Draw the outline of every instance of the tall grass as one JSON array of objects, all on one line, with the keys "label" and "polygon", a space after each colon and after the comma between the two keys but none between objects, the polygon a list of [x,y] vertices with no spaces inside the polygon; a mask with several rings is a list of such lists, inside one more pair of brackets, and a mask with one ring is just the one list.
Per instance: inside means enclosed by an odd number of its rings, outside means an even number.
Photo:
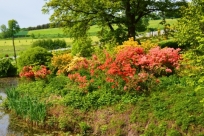
[{"label": "tall grass", "polygon": [[14,88],[10,88],[12,89],[7,89],[6,91],[8,102],[8,109],[10,110],[14,110],[16,114],[26,120],[29,120],[36,123],[43,123],[45,119],[46,115],[46,107],[45,102],[40,102],[39,98],[30,96],[28,95],[23,96],[19,94],[19,92]]}]

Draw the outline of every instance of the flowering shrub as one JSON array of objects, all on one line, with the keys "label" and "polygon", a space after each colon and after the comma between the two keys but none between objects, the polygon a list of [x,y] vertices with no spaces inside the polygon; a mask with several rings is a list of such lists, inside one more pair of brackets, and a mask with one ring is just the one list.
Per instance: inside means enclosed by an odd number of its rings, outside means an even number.
[{"label": "flowering shrub", "polygon": [[[148,66],[147,66],[149,70],[158,75],[165,74],[166,71],[166,73],[171,73],[176,70],[174,69],[179,69],[180,64],[179,61],[180,59],[181,61],[181,57],[179,53],[180,49],[169,48],[165,48],[161,49],[160,47],[155,47],[157,48],[152,48],[147,55],[147,59],[142,63],[148,63]],[[165,73],[164,71],[165,69]]]},{"label": "flowering shrub", "polygon": [[45,79],[47,76],[48,75],[52,74],[50,73],[50,69],[49,71],[46,66],[42,65],[41,65],[39,69],[35,70],[35,68],[31,66],[24,66],[21,72],[20,71],[20,76],[21,78],[25,78],[33,80],[38,79]]},{"label": "flowering shrub", "polygon": [[88,79],[87,81],[86,76],[82,76],[78,73],[74,73],[76,74],[68,74],[68,78],[75,83],[77,83],[77,85],[78,85],[80,89],[85,89],[88,85]]},{"label": "flowering shrub", "polygon": [[78,70],[84,68],[84,69],[88,68],[88,65],[89,63],[87,59],[83,57],[74,56],[70,63],[69,64],[67,70],[69,72],[74,70]]},{"label": "flowering shrub", "polygon": [[[88,88],[95,88],[93,89],[99,88],[102,86],[107,85],[111,88],[121,90],[122,87],[125,91],[132,90],[150,90],[148,89],[157,83],[159,83],[158,77],[174,74],[176,69],[178,69],[180,65],[179,60],[181,60],[181,57],[179,53],[180,49],[166,48],[161,48],[152,44],[151,46],[146,43],[142,45],[147,45],[145,48],[137,44],[138,43],[129,39],[129,41],[122,43],[125,45],[120,48],[116,54],[111,54],[105,51],[103,56],[105,57],[99,59],[98,55],[94,55],[88,60],[85,58],[76,56],[69,62],[67,71],[69,72],[68,76],[71,81],[73,81],[74,85],[77,85],[84,90]],[[154,47],[150,49],[150,47]]]},{"label": "flowering shrub", "polygon": [[129,46],[134,47],[141,47],[145,50],[143,51],[147,51],[154,47],[158,46],[158,45],[154,43],[150,43],[152,42],[148,40],[144,42],[140,42],[142,43],[140,45],[136,40],[135,42],[133,38],[129,38],[129,40],[128,41],[124,41],[122,45],[115,47],[115,52],[117,53],[123,49],[127,47],[131,47]]},{"label": "flowering shrub", "polygon": [[24,66],[22,70],[23,71],[21,71],[19,76],[22,78],[23,77],[25,77],[29,79],[34,79],[35,75],[34,77],[34,71],[33,71],[31,66]]},{"label": "flowering shrub", "polygon": [[73,57],[72,56],[70,53],[66,53],[68,54],[63,54],[57,55],[55,54],[52,58],[51,62],[52,66],[54,66],[55,69],[57,69],[57,73],[59,74],[62,73],[66,73],[68,72],[69,64],[71,61]]},{"label": "flowering shrub", "polygon": [[[109,77],[107,81],[108,82],[118,83],[117,82],[113,77],[117,77],[118,76],[122,78],[125,82],[125,89],[128,86],[137,90],[141,88],[140,84],[143,84],[152,79],[159,76],[173,74],[176,68],[179,68],[179,61],[181,58],[179,54],[180,49],[166,48],[160,49],[162,48],[156,47],[151,49],[146,53],[143,48],[139,47],[127,46],[126,48],[122,49],[116,54],[115,59],[111,58],[107,53],[106,57],[106,61],[103,64],[98,67],[100,70],[105,71],[108,77]],[[131,83],[132,85],[129,84]]]},{"label": "flowering shrub", "polygon": [[45,79],[47,75],[50,75],[51,74],[50,70],[48,70],[46,66],[42,65],[41,65],[40,69],[39,69],[36,71],[34,73],[35,78],[40,79]]}]

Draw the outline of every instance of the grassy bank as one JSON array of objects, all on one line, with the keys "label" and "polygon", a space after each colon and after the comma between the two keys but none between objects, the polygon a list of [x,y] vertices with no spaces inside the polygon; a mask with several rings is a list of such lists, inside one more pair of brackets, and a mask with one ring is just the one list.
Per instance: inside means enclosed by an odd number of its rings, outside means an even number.
[{"label": "grassy bank", "polygon": [[[142,94],[134,92],[135,93],[123,93],[119,95],[117,92],[91,92],[87,95],[85,95],[75,92],[70,91],[65,84],[66,80],[65,77],[57,77],[51,80],[46,84],[40,81],[19,86],[17,90],[9,90],[8,95],[9,102],[14,104],[15,107],[15,102],[12,102],[11,97],[11,93],[14,99],[19,98],[18,102],[19,108],[16,112],[19,114],[22,113],[26,120],[26,112],[20,107],[35,106],[36,111],[31,113],[34,118],[43,117],[44,113],[47,113],[45,121],[47,125],[39,126],[43,127],[47,126],[48,131],[58,130],[59,129],[68,134],[95,135],[158,135],[180,136],[181,135],[202,135],[204,130],[204,116],[203,105],[200,101],[203,99],[204,93],[203,91],[195,91],[196,86],[192,86],[190,83],[194,80],[186,77],[169,76],[171,77],[160,78],[161,82],[158,86],[151,90],[151,93],[146,93]],[[43,106],[40,104],[45,100],[47,104]],[[26,97],[18,96],[17,92]],[[58,81],[58,85],[55,83],[52,81]],[[35,101],[35,105],[31,104]],[[87,106],[86,110],[83,109]],[[33,109],[27,109],[28,111]]]}]

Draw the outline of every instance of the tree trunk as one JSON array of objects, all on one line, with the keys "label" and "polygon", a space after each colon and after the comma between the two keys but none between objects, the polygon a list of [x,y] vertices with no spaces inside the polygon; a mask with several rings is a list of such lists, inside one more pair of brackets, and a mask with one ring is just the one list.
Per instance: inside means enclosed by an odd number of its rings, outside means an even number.
[{"label": "tree trunk", "polygon": [[136,32],[135,28],[136,30],[135,23],[135,14],[131,11],[131,7],[130,0],[127,0],[126,3],[126,24],[128,28],[128,35],[129,39],[131,37],[133,37],[134,41],[135,39],[136,33],[135,30]]},{"label": "tree trunk", "polygon": [[16,63],[16,67],[17,65],[16,52],[15,48],[14,39],[14,35],[12,35],[12,39],[14,52],[14,58]]}]

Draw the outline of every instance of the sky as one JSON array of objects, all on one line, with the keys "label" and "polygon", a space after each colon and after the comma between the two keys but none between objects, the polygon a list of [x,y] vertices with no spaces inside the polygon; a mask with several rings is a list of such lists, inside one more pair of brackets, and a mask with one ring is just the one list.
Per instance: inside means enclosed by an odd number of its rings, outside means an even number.
[{"label": "sky", "polygon": [[26,28],[30,26],[35,26],[44,24],[49,23],[49,17],[52,15],[47,14],[43,14],[41,10],[46,1],[44,0],[0,0],[0,25],[4,24],[7,26],[9,20],[13,19],[17,21],[21,29],[22,28]]}]

